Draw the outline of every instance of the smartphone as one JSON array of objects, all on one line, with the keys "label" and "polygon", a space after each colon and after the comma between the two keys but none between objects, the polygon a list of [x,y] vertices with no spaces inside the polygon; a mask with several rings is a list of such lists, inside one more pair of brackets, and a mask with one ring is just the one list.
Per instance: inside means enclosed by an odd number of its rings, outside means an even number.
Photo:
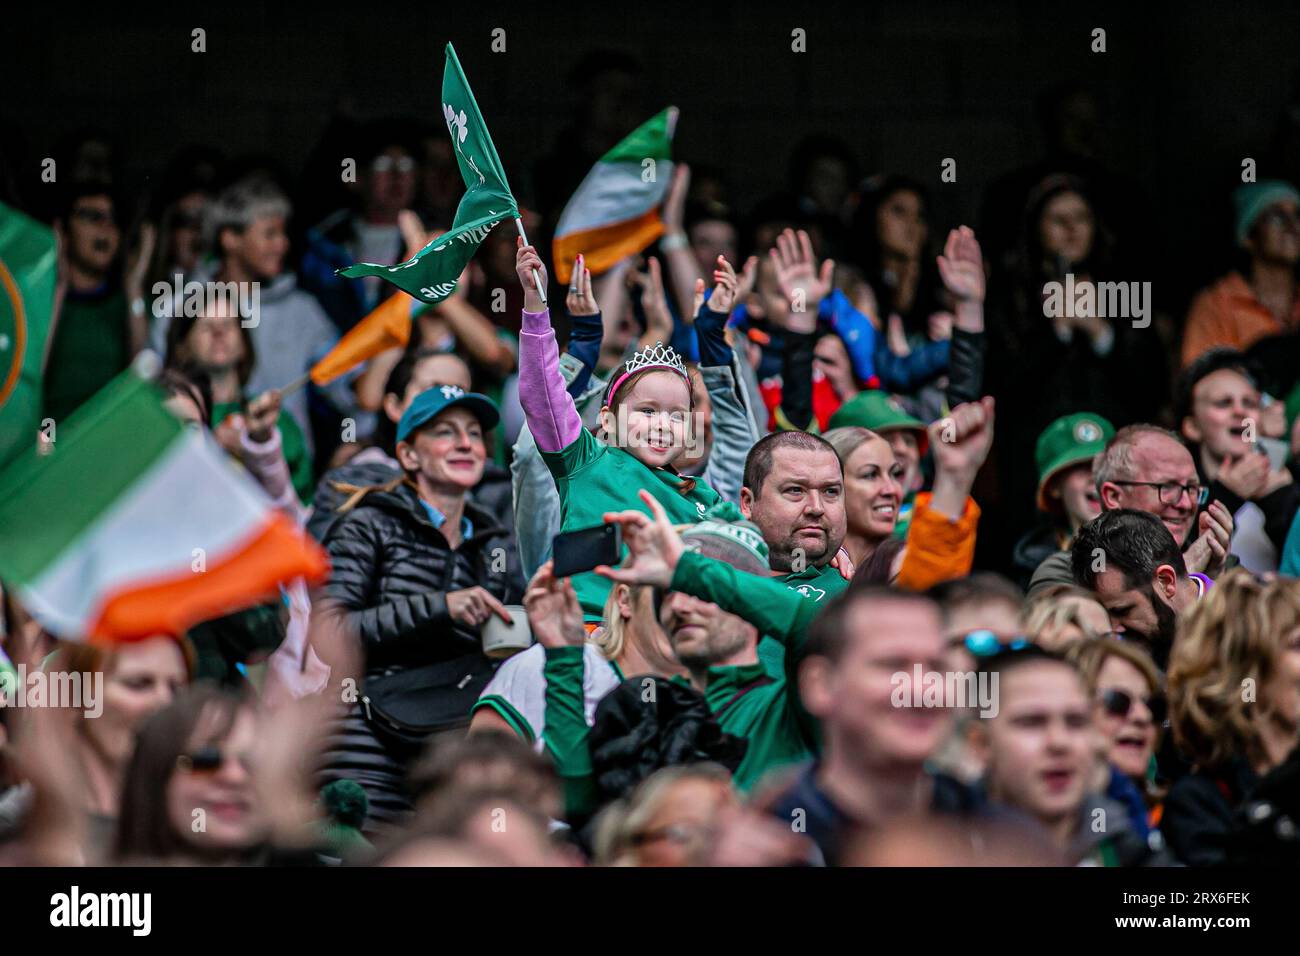
[{"label": "smartphone", "polygon": [[1287,443],[1279,439],[1264,437],[1257,438],[1259,450],[1269,457],[1270,470],[1277,471],[1285,467],[1289,452]]},{"label": "smartphone", "polygon": [[554,565],[553,573],[555,577],[568,577],[591,570],[600,565],[614,566],[618,564],[622,556],[621,526],[612,524],[598,526],[560,534],[554,536],[552,554]]}]

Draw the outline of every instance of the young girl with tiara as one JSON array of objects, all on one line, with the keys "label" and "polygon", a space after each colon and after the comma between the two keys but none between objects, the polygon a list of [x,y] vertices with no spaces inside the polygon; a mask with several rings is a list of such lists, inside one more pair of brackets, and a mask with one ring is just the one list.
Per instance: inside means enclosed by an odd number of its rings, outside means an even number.
[{"label": "young girl with tiara", "polygon": [[[684,362],[672,347],[659,343],[636,352],[611,374],[598,419],[603,442],[585,429],[559,369],[559,351],[548,311],[533,277],[537,276],[545,288],[547,271],[535,248],[519,242],[515,267],[525,293],[519,349],[519,396],[530,430],[554,479],[560,500],[563,533],[603,525],[605,512],[646,507],[637,494],[644,488],[659,502],[675,524],[697,523],[722,498],[707,480],[681,476],[674,466],[701,437],[694,430],[692,387]],[[739,282],[732,266],[719,256],[712,295],[699,307],[696,328],[700,339],[701,365],[730,364],[732,356],[723,336],[723,327],[738,294]],[[611,581],[589,572],[573,576],[572,582],[587,621],[600,621]],[[584,279],[590,275],[580,264],[574,275]]]}]

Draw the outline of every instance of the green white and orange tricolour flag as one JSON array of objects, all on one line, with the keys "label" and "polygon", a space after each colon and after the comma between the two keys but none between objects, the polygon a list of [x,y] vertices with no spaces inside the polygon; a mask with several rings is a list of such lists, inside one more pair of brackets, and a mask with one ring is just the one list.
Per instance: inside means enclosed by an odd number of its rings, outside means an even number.
[{"label": "green white and orange tricolour flag", "polygon": [[211,438],[180,423],[164,409],[157,389],[130,369],[118,376],[61,426],[51,453],[23,455],[0,474],[0,577],[45,629],[63,639],[102,642],[128,641],[160,634],[179,634],[201,621],[247,607],[276,594],[279,584],[299,577],[319,582],[327,571],[326,555],[274,507],[257,485],[232,465]]},{"label": "green white and orange tricolour flag", "polygon": [[558,282],[568,284],[576,255],[582,253],[586,267],[596,274],[608,270],[625,257],[645,249],[663,233],[664,227],[658,212],[672,177],[671,146],[678,114],[677,107],[668,107],[625,137],[595,164],[566,205],[558,222],[551,255]]}]

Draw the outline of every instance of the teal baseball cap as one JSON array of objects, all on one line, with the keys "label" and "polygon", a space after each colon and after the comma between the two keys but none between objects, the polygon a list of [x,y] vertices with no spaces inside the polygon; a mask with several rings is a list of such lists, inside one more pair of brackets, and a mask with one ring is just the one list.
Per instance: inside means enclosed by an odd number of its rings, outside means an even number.
[{"label": "teal baseball cap", "polygon": [[474,415],[485,430],[493,428],[498,424],[500,417],[497,405],[488,397],[479,393],[467,392],[455,385],[441,385],[429,389],[416,396],[398,422],[396,437],[397,442],[405,441],[413,432],[450,408],[463,407]]}]

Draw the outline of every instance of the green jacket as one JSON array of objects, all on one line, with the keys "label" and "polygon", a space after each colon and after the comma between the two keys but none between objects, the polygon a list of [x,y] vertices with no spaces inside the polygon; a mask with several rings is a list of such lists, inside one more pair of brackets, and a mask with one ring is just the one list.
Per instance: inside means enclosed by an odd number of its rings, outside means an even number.
[{"label": "green jacket", "polygon": [[[781,766],[801,762],[816,754],[820,743],[817,722],[803,708],[797,694],[797,672],[809,625],[822,606],[848,586],[835,568],[812,568],[780,577],[764,578],[741,572],[720,561],[686,551],[679,562],[671,586],[745,618],[768,638],[761,642],[758,663],[708,669],[704,698],[723,730],[748,741],[748,749],[733,779],[742,792],[751,789],[767,772]],[[545,747],[552,755],[564,784],[569,816],[582,817],[596,810],[597,794],[587,742],[588,731],[583,708],[583,656],[581,647],[547,648]],[[772,654],[773,644],[783,652],[779,657]]]},{"label": "green jacket", "polygon": [[[604,524],[604,513],[634,508],[649,513],[637,493],[644,488],[655,497],[675,524],[698,523],[708,509],[720,501],[718,493],[702,480],[685,479],[669,469],[649,468],[625,450],[603,444],[583,428],[575,440],[558,452],[541,452],[541,456],[551,471],[561,503],[561,532],[570,532]],[[603,618],[604,606],[613,582],[592,572],[572,576],[571,580],[587,621],[598,621]]]}]

